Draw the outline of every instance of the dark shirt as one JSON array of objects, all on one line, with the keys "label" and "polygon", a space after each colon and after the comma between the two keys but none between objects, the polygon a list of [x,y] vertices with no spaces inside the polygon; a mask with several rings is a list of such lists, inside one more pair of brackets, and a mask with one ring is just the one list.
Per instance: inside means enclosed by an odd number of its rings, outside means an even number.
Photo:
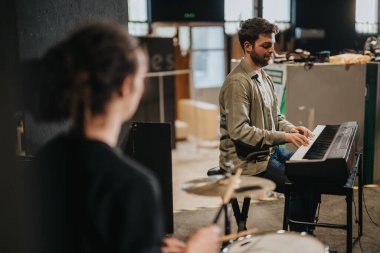
[{"label": "dark shirt", "polygon": [[150,172],[134,161],[122,154],[120,150],[112,148],[106,144],[98,141],[86,139],[72,135],[64,134],[54,139],[41,150],[36,159],[35,195],[36,202],[34,222],[35,234],[34,247],[40,248],[42,252],[132,252],[154,253],[159,252],[163,235],[163,226],[160,190],[157,181]]}]

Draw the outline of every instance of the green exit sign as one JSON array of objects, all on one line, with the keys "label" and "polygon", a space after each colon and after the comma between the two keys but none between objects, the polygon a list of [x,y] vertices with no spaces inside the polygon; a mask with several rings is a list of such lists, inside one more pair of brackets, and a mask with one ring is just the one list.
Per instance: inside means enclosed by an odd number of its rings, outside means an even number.
[{"label": "green exit sign", "polygon": [[194,19],[196,16],[194,12],[185,12],[184,14],[184,18],[187,19]]}]

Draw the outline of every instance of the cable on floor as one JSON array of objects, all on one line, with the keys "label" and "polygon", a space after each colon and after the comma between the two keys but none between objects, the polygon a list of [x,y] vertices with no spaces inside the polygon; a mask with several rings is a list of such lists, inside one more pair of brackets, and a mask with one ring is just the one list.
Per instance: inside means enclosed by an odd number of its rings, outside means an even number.
[{"label": "cable on floor", "polygon": [[371,221],[375,226],[380,227],[380,225],[376,222],[374,221],[371,215],[370,215],[368,210],[367,207],[365,199],[365,196],[364,191],[365,193],[364,189],[366,188],[363,188],[363,201],[366,212],[368,216]]}]

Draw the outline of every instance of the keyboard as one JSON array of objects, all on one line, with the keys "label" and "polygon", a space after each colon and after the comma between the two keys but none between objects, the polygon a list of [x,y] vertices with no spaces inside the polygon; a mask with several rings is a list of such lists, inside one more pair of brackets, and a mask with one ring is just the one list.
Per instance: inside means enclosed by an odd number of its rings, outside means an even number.
[{"label": "keyboard", "polygon": [[309,146],[301,146],[285,164],[285,173],[290,180],[296,182],[313,182],[333,184],[344,184],[349,177],[354,163],[358,140],[358,124],[354,120],[337,125],[318,125],[313,131],[315,137],[309,138]]}]

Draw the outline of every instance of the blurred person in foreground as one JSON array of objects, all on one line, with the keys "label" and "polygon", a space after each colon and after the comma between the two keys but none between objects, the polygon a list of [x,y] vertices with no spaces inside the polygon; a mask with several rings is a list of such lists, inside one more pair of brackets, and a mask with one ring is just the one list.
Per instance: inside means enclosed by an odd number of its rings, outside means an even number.
[{"label": "blurred person in foreground", "polygon": [[160,188],[152,173],[125,155],[117,147],[117,141],[122,124],[133,116],[143,93],[144,77],[147,70],[147,59],[136,39],[128,35],[124,27],[115,23],[99,22],[86,25],[61,42],[49,49],[42,58],[34,62],[34,77],[38,92],[38,102],[33,113],[36,119],[44,121],[54,121],[68,119],[71,125],[70,130],[54,138],[41,149],[36,158],[34,219],[32,226],[35,233],[32,247],[40,252],[99,252],[174,253],[179,252],[210,253],[219,251],[219,228],[215,226],[204,227],[194,232],[186,243],[174,238],[164,238]]}]

